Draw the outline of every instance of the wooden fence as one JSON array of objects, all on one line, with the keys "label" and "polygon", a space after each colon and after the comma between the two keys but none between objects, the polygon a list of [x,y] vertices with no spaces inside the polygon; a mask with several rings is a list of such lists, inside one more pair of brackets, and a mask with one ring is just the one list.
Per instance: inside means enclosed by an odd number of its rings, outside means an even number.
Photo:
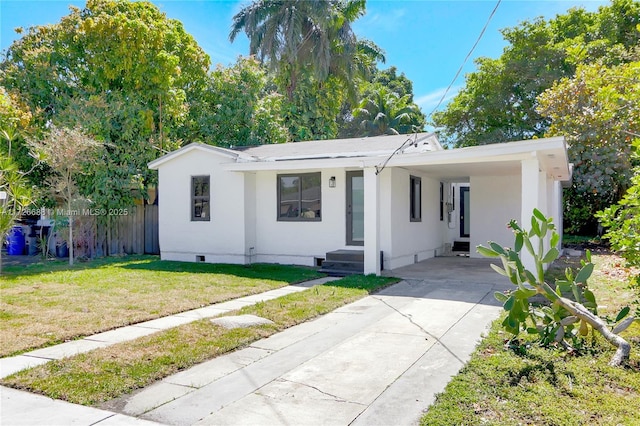
[{"label": "wooden fence", "polygon": [[78,237],[73,239],[76,244],[77,255],[89,257],[122,254],[159,254],[158,229],[158,205],[136,205],[126,210],[114,211],[99,217],[91,217],[74,226],[74,232]]}]

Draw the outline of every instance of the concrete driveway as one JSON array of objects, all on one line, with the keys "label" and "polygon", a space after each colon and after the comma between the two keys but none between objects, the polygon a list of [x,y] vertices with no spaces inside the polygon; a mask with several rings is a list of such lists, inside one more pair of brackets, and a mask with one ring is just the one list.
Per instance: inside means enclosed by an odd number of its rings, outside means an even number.
[{"label": "concrete driveway", "polygon": [[111,402],[102,408],[161,423],[175,425],[377,425],[409,425],[417,423],[421,415],[468,359],[483,333],[501,310],[492,293],[507,287],[507,281],[491,270],[486,260],[459,258],[437,258],[394,271],[389,274],[402,277],[404,281],[312,321],[294,327],[252,344],[248,347],[181,372],[121,400]]}]

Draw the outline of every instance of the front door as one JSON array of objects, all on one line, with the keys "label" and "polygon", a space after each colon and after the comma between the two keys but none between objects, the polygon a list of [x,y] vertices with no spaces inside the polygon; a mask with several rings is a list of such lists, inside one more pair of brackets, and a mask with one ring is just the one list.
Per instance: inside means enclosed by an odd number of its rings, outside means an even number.
[{"label": "front door", "polygon": [[352,171],[346,173],[347,182],[346,187],[346,245],[364,246],[364,179],[362,171]]},{"label": "front door", "polygon": [[460,237],[470,237],[470,198],[469,187],[460,187]]}]

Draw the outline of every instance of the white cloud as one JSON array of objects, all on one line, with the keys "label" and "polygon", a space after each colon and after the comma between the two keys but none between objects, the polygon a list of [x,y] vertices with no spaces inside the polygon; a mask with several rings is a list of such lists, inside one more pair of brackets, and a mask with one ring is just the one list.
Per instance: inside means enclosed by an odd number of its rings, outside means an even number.
[{"label": "white cloud", "polygon": [[[439,88],[431,92],[424,95],[414,97],[414,101],[422,110],[426,114],[430,114],[440,101],[445,93],[446,88],[442,87],[444,88]],[[438,109],[442,109],[449,101],[453,99],[462,88],[464,86],[453,86],[448,92],[442,102]]]},{"label": "white cloud", "polygon": [[396,32],[405,28],[405,18],[407,11],[403,8],[398,9],[394,9],[388,13],[383,14],[381,13],[375,13],[370,15],[366,15],[358,21],[354,23],[354,27],[356,28],[357,32],[374,33],[382,31],[387,32]]}]

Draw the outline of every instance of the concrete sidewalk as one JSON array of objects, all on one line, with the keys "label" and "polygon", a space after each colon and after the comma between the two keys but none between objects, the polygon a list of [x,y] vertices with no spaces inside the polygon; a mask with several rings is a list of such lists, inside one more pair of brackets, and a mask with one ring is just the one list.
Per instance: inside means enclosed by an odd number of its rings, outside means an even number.
[{"label": "concrete sidewalk", "polygon": [[324,424],[337,425],[414,425],[449,380],[465,364],[485,330],[501,309],[491,294],[500,287],[490,284],[413,280],[406,280],[379,293],[345,306],[315,320],[294,327],[254,343],[247,348],[210,361],[167,378],[149,387],[103,407],[124,414],[171,425],[255,425],[259,424],[306,425]]},{"label": "concrete sidewalk", "polygon": [[128,425],[141,426],[147,426],[158,425],[158,423],[135,418],[112,412],[85,406],[77,405],[26,392],[0,386],[0,425],[7,426],[56,426],[77,425],[88,426],[92,425],[109,426],[124,426]]}]

